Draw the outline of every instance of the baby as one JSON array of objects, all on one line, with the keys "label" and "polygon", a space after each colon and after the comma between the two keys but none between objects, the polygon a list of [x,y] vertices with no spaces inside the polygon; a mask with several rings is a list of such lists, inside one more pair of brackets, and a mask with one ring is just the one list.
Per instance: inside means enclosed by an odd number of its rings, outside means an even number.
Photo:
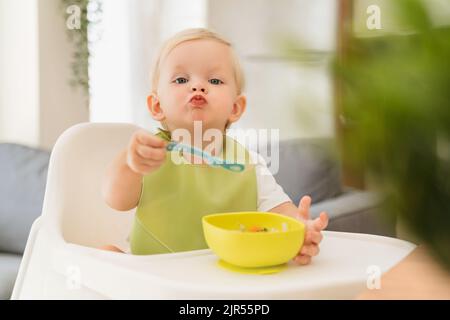
[{"label": "baby", "polygon": [[[119,153],[109,166],[103,184],[102,192],[104,199],[109,206],[120,211],[126,211],[138,207],[130,237],[130,248],[132,254],[152,254],[203,249],[207,247],[202,234],[201,217],[213,213],[243,211],[257,211],[278,213],[303,221],[307,227],[304,245],[294,260],[297,264],[308,264],[319,252],[319,245],[322,239],[321,231],[328,225],[328,216],[324,211],[314,221],[308,216],[312,198],[305,196],[300,200],[299,207],[295,206],[270,173],[262,157],[250,152],[225,134],[229,126],[240,119],[246,108],[246,98],[242,93],[244,83],[242,71],[236,54],[228,41],[215,33],[205,29],[188,29],[177,34],[166,42],[161,49],[153,70],[152,91],[147,100],[148,110],[153,118],[161,123],[162,127],[156,135],[141,129],[133,134],[126,149]],[[178,132],[187,132],[192,136],[196,136],[199,122],[203,130],[219,132],[221,138],[206,143],[205,139],[194,145],[213,155],[228,161],[228,150],[236,148],[244,153],[247,159],[252,159],[242,172],[235,172],[219,167],[213,167],[198,161],[193,156],[176,150],[169,152],[166,148],[169,141],[186,142]],[[101,248],[108,250],[124,252],[115,246],[110,245]]]}]

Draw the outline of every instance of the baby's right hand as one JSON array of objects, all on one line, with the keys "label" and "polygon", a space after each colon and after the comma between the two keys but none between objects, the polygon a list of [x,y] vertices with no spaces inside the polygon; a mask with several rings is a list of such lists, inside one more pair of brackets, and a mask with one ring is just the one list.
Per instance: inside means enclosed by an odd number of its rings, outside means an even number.
[{"label": "baby's right hand", "polygon": [[126,162],[131,170],[139,174],[145,175],[154,171],[160,167],[164,162],[166,155],[166,148],[167,142],[164,140],[142,129],[135,132],[131,138],[127,150]]}]

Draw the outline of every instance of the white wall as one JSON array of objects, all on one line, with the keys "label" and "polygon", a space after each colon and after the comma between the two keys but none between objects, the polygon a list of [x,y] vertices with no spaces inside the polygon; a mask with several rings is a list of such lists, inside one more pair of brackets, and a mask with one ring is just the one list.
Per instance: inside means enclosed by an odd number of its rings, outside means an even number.
[{"label": "white wall", "polygon": [[38,39],[37,0],[0,0],[0,141],[15,142],[35,146],[39,145],[39,101],[38,52]]},{"label": "white wall", "polygon": [[247,85],[245,92],[248,98],[248,105],[246,113],[238,123],[234,124],[232,128],[280,128],[280,139],[287,139],[297,137],[328,137],[334,135],[334,116],[332,79],[325,63],[314,66],[300,66],[283,57],[280,51],[280,41],[282,36],[290,35],[301,41],[305,48],[323,51],[333,52],[335,48],[336,22],[336,0],[282,0],[278,1],[264,0],[243,1],[235,0],[209,0],[209,26],[231,40],[241,58],[246,75]]},{"label": "white wall", "polygon": [[73,48],[67,38],[64,11],[59,0],[0,0],[0,141],[13,142],[50,149],[60,134],[69,127],[80,122],[88,121],[88,101],[81,91],[73,89],[69,84],[70,74],[70,64],[72,60]]},{"label": "white wall", "polygon": [[130,7],[128,2],[121,0],[111,0],[107,1],[103,1],[101,24],[98,28],[102,39],[92,46],[92,56],[89,71],[91,86],[90,115],[90,120],[94,122],[133,122],[133,111],[131,97],[131,63],[130,50],[131,40],[133,36],[130,31]]},{"label": "white wall", "polygon": [[183,0],[163,0],[161,3],[161,9],[158,14],[160,17],[160,39],[166,39],[175,33],[186,28],[201,27],[205,27],[207,22],[208,8],[208,0],[191,0],[187,1]]}]

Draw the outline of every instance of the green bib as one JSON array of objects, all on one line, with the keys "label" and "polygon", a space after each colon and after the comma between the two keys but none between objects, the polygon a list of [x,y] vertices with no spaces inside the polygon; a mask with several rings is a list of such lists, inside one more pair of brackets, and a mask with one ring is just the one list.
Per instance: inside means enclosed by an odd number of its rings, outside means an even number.
[{"label": "green bib", "polygon": [[[130,236],[131,254],[144,255],[196,250],[207,248],[202,229],[202,217],[208,214],[241,211],[257,211],[257,191],[255,165],[250,163],[248,151],[241,145],[229,137],[225,137],[224,150],[223,155],[228,155],[226,151],[229,148],[236,148],[236,155],[245,154],[245,170],[241,172],[233,172],[220,167],[212,167],[206,164],[178,164],[172,161],[172,156],[179,156],[179,151],[168,152],[164,164],[157,170],[143,177],[143,183],[141,195]],[[170,136],[165,132],[161,132],[156,135],[170,142]],[[227,161],[236,162],[236,158],[232,159],[225,157]]]}]

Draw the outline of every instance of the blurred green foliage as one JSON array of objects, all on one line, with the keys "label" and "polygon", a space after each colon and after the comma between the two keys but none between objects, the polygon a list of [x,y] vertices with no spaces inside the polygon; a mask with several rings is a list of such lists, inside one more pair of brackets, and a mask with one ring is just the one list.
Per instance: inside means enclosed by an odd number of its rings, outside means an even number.
[{"label": "blurred green foliage", "polygon": [[400,34],[388,34],[367,38],[351,38],[348,44],[348,51],[335,65],[335,71],[342,84],[343,96],[343,112],[350,126],[346,130],[344,152],[350,156],[351,165],[366,172],[375,187],[385,197],[384,212],[390,215],[396,215],[421,242],[427,245],[432,253],[450,271],[450,62],[450,28],[433,26],[427,10],[419,0],[397,0],[392,2],[402,23],[406,24],[411,32]]}]

